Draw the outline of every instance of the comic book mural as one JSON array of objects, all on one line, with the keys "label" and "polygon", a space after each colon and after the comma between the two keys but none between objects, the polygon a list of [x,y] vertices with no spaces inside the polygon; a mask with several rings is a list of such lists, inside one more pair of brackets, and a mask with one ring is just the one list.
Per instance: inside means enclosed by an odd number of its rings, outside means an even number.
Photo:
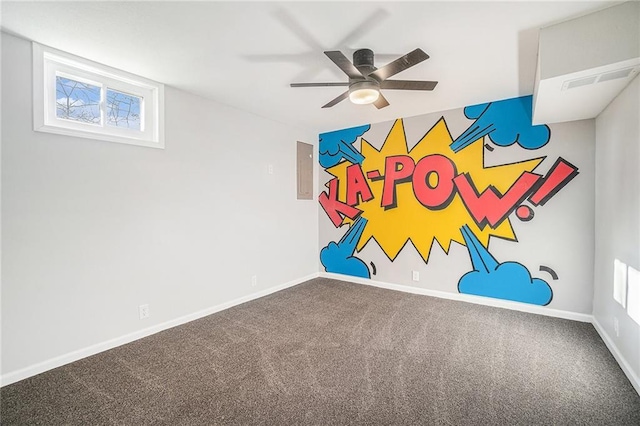
[{"label": "comic book mural", "polygon": [[[527,222],[532,220],[536,209],[542,207],[578,175],[578,168],[562,157],[552,158],[535,153],[553,140],[548,125],[531,125],[532,95],[516,98],[470,106],[462,109],[468,128],[459,134],[451,134],[444,115],[417,141],[407,141],[403,119],[395,120],[379,150],[366,140],[372,126],[367,125],[321,134],[319,144],[319,163],[330,176],[319,196],[319,203],[333,226],[345,231],[339,240],[330,242],[320,250],[320,259],[325,271],[367,278],[386,265],[375,265],[359,257],[359,252],[369,244],[377,244],[391,264],[403,250],[415,250],[427,266],[433,250],[441,250],[448,254],[453,242],[464,246],[468,252],[469,271],[458,278],[456,291],[463,293],[541,305],[550,304],[554,289],[543,279],[532,273],[524,264],[493,256],[490,249],[492,239],[498,238],[514,244],[527,244],[518,240],[512,225],[513,220]],[[485,165],[485,151],[504,149],[509,146],[525,153],[528,159],[489,166]],[[546,173],[537,171],[544,162]]]}]

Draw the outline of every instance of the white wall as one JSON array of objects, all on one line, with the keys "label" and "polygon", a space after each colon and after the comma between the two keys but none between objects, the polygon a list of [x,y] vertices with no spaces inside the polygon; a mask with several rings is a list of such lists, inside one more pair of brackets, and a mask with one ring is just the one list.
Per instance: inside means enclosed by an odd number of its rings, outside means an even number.
[{"label": "white wall", "polygon": [[[633,321],[622,306],[613,299],[613,260],[617,259],[640,271],[640,80],[637,76],[630,84],[596,119],[596,172],[595,205],[596,224],[595,231],[594,295],[593,314],[595,319],[610,340],[615,346],[614,351],[623,357],[635,376],[636,386],[640,385],[640,325]],[[619,320],[619,336],[615,336],[614,319]]]},{"label": "white wall", "polygon": [[[239,111],[172,88],[166,87],[166,150],[161,150],[34,132],[32,128],[31,81],[31,43],[3,33],[2,48],[2,375],[6,376],[39,363],[226,302],[317,273],[317,202],[295,200],[295,149],[297,140],[316,144],[316,133]],[[151,318],[138,320],[138,304],[149,303]],[[258,286],[250,287],[250,276],[258,275]],[[274,175],[267,174],[267,164],[274,164]]]}]

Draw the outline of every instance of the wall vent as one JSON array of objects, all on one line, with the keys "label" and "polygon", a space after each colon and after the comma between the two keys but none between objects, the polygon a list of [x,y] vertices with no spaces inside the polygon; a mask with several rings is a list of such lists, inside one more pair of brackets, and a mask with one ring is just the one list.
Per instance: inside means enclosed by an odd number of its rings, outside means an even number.
[{"label": "wall vent", "polygon": [[563,90],[570,89],[583,86],[588,85],[595,83],[598,76],[596,75],[597,76],[593,76],[587,77],[565,82],[563,86]]},{"label": "wall vent", "polygon": [[621,78],[625,78],[629,76],[634,70],[634,68],[626,68],[628,69],[619,70],[602,74],[598,80],[598,82],[602,82]]},{"label": "wall vent", "polygon": [[638,71],[638,67],[630,67],[632,68],[627,68],[594,75],[577,79],[564,81],[561,90],[566,90],[598,83],[625,78],[632,78]]}]

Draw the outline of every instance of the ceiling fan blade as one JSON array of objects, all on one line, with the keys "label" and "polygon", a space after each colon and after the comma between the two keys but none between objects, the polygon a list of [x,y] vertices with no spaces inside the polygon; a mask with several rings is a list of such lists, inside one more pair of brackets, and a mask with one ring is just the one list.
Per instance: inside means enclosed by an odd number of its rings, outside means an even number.
[{"label": "ceiling fan blade", "polygon": [[374,103],[377,109],[380,109],[390,105],[389,104],[389,103],[385,97],[380,93],[378,98]]},{"label": "ceiling fan blade", "polygon": [[347,82],[330,82],[328,83],[292,83],[291,82],[290,87],[332,87],[343,86],[347,86],[350,84]]},{"label": "ceiling fan blade", "polygon": [[359,25],[343,38],[336,46],[349,46],[356,43],[355,42],[359,40],[367,33],[369,33],[385,19],[390,13],[384,9],[381,8],[376,10],[370,15],[364,19],[360,25]]},{"label": "ceiling fan blade", "polygon": [[349,97],[349,93],[350,92],[346,91],[334,99],[323,106],[321,107],[324,108],[328,108],[333,106],[345,99]]},{"label": "ceiling fan blade", "polygon": [[372,77],[381,82],[392,76],[413,66],[429,58],[429,57],[425,52],[418,48],[369,74]]},{"label": "ceiling fan blade", "polygon": [[318,51],[322,49],[321,43],[293,16],[286,10],[282,8],[276,10],[274,14],[276,18],[296,36],[308,46],[313,51]]},{"label": "ceiling fan blade", "polygon": [[342,52],[338,51],[324,51],[325,55],[335,63],[349,78],[356,79],[363,79],[364,77],[356,67],[352,63]]},{"label": "ceiling fan blade", "polygon": [[385,80],[380,83],[381,89],[400,90],[423,90],[430,91],[434,89],[438,83],[437,81],[423,81],[401,80]]}]

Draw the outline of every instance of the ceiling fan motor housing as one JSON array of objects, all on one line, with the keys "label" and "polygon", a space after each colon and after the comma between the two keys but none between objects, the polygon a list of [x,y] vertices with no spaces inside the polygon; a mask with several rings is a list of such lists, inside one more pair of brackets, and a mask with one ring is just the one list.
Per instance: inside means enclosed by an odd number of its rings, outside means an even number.
[{"label": "ceiling fan motor housing", "polygon": [[369,80],[368,75],[369,74],[377,69],[374,65],[374,52],[370,49],[358,49],[353,54],[353,62],[354,66],[358,69],[365,78]]},{"label": "ceiling fan motor housing", "polygon": [[374,52],[370,49],[359,49],[354,52],[353,57],[353,62],[356,67],[367,65],[373,67],[374,63]]}]

